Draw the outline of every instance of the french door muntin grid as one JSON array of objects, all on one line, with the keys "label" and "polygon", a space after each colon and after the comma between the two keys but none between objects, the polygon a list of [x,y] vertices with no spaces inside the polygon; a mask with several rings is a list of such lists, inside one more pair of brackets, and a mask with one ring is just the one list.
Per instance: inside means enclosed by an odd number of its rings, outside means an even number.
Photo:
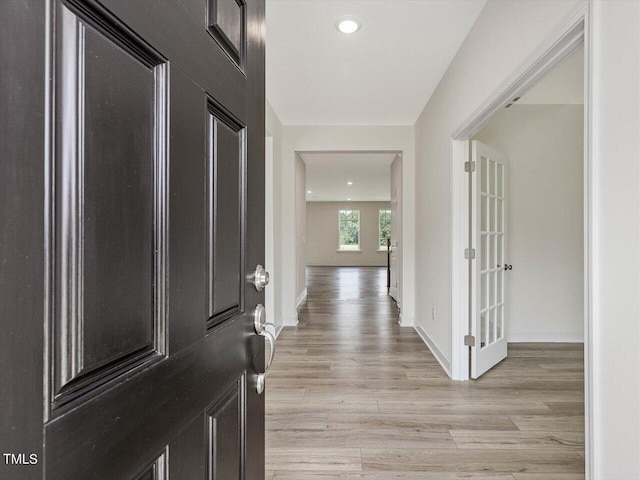
[{"label": "french door muntin grid", "polygon": [[480,295],[481,349],[486,348],[504,336],[504,291],[505,287],[504,280],[505,227],[504,170],[504,165],[482,155],[480,169],[480,253]]}]

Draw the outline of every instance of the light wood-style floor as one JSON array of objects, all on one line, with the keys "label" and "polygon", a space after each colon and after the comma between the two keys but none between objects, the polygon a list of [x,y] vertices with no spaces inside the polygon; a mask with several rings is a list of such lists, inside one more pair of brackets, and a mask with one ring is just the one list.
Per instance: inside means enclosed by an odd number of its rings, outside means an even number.
[{"label": "light wood-style floor", "polygon": [[277,355],[267,383],[266,412],[266,479],[273,480],[365,479],[370,480],[446,480],[464,478],[514,480],[576,480],[584,478],[584,420],[582,344],[510,344],[508,358],[477,381],[451,382],[413,329],[399,327],[396,304],[386,295],[386,270],[379,268],[340,268],[316,267],[308,269],[308,297],[299,310],[299,326],[284,329],[278,338]]}]

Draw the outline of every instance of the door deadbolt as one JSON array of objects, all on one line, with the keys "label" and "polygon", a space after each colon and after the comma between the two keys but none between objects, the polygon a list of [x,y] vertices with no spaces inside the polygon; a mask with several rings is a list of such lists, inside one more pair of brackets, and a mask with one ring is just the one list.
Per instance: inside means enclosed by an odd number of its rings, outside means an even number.
[{"label": "door deadbolt", "polygon": [[264,287],[269,284],[269,274],[262,265],[257,265],[254,275],[254,285],[257,291],[261,291],[264,290]]}]

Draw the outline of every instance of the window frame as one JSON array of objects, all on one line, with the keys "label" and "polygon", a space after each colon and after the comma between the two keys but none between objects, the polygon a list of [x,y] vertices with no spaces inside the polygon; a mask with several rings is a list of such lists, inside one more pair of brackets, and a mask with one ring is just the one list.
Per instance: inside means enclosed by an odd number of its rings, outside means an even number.
[{"label": "window frame", "polygon": [[[361,252],[361,213],[359,209],[338,209],[338,245],[337,252]],[[358,219],[357,222],[358,239],[357,248],[353,249],[349,248],[342,248],[345,247],[351,247],[348,245],[341,245],[341,216],[343,212],[357,212]]]}]

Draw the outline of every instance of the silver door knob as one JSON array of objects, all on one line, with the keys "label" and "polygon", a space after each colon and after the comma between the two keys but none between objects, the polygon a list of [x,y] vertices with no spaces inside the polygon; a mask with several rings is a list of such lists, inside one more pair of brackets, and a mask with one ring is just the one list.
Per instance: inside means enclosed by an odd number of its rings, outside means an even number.
[{"label": "silver door knob", "polygon": [[257,291],[262,291],[267,284],[268,286],[269,280],[269,274],[262,265],[257,265],[254,275],[254,284]]}]

